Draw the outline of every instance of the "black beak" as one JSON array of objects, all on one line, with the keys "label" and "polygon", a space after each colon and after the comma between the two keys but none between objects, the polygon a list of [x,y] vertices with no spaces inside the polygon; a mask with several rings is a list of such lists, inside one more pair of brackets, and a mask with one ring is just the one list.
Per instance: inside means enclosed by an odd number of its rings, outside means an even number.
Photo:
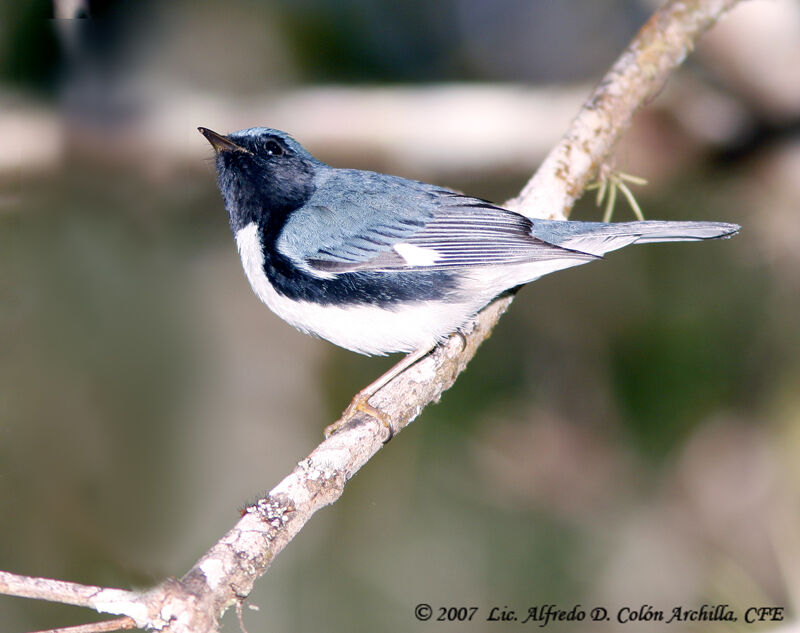
[{"label": "black beak", "polygon": [[217,153],[225,151],[236,151],[250,153],[246,148],[240,146],[232,141],[227,137],[219,134],[205,127],[198,127],[198,131],[207,139]]}]

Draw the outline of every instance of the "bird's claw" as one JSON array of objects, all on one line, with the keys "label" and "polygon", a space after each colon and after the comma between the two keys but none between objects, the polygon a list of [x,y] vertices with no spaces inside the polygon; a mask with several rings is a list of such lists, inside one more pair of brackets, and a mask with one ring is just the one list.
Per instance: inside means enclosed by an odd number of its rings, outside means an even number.
[{"label": "bird's claw", "polygon": [[467,341],[466,334],[459,329],[458,329],[450,336],[459,338],[462,344],[462,352],[466,351],[468,343]]},{"label": "bird's claw", "polygon": [[340,419],[325,428],[324,435],[326,439],[340,430],[359,412],[365,413],[379,422],[387,429],[388,435],[384,442],[384,444],[391,440],[394,434],[390,417],[385,413],[376,407],[369,404],[369,399],[374,394],[368,393],[359,393],[353,399],[343,413]]}]

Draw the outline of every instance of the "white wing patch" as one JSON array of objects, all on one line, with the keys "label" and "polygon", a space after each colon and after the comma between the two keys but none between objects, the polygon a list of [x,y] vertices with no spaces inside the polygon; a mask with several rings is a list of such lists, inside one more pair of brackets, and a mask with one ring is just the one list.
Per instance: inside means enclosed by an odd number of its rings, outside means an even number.
[{"label": "white wing patch", "polygon": [[404,259],[407,265],[412,266],[431,266],[435,264],[439,258],[439,254],[435,250],[407,243],[402,242],[393,245],[393,249]]}]

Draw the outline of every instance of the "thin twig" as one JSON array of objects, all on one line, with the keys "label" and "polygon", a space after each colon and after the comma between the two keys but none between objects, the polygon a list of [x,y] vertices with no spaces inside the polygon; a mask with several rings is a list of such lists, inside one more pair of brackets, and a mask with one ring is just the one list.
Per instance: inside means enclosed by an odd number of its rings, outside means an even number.
[{"label": "thin twig", "polygon": [[236,603],[236,613],[241,633],[249,633],[244,623],[242,602],[241,600]]},{"label": "thin twig", "polygon": [[88,585],[52,579],[26,576],[0,571],[0,594],[14,596],[44,600],[85,607],[95,608],[98,602],[104,599],[134,598],[136,594],[127,591]]},{"label": "thin twig", "polygon": [[126,630],[135,628],[136,624],[132,618],[126,616],[124,617],[78,625],[38,631],[31,633],[106,633],[121,630]]},{"label": "thin twig", "polygon": [[37,599],[90,608],[98,612],[129,616],[140,626],[152,619],[145,599],[147,594],[113,588],[107,588],[46,578],[26,576],[0,571],[0,594],[5,595]]}]

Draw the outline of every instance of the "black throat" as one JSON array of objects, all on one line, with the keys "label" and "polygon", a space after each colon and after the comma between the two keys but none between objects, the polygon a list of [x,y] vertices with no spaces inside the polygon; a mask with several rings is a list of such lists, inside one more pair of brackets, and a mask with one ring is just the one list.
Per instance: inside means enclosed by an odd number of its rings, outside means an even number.
[{"label": "black throat", "polygon": [[223,197],[231,228],[234,233],[254,221],[276,235],[280,232],[291,212],[304,205],[314,192],[314,165],[299,157],[289,161],[262,162],[242,153],[222,153],[217,156],[218,183]]}]

